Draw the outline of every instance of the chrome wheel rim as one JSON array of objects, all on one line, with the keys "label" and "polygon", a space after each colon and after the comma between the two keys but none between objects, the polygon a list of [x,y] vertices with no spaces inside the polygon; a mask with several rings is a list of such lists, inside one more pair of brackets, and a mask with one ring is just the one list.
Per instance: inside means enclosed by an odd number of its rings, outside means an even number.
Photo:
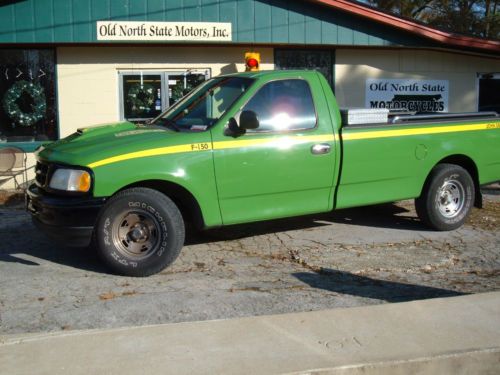
[{"label": "chrome wheel rim", "polygon": [[459,181],[450,179],[444,182],[444,183],[439,189],[437,193],[437,206],[439,211],[444,217],[449,218],[453,218],[457,216],[461,211],[464,206],[465,202],[465,190],[463,185]]},{"label": "chrome wheel rim", "polygon": [[113,230],[113,242],[117,250],[124,255],[137,259],[137,260],[146,258],[152,255],[156,250],[160,242],[160,226],[156,219],[150,213],[143,211],[128,212],[121,216],[121,219],[116,221]]}]

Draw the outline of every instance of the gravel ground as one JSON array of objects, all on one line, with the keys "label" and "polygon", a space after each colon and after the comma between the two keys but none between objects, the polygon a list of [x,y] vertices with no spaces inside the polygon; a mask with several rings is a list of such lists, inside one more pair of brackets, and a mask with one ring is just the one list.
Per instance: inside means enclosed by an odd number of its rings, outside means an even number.
[{"label": "gravel ground", "polygon": [[0,205],[0,233],[2,240],[0,250],[0,334],[116,327],[282,313],[377,304],[500,290],[500,189],[495,187],[488,190],[485,209],[475,210],[466,226],[454,232],[435,232],[427,230],[417,219],[411,202],[375,206],[291,219],[233,227],[190,236],[179,258],[171,268],[149,278],[128,278],[108,274],[91,250],[65,248],[54,244],[35,229],[20,204]]}]

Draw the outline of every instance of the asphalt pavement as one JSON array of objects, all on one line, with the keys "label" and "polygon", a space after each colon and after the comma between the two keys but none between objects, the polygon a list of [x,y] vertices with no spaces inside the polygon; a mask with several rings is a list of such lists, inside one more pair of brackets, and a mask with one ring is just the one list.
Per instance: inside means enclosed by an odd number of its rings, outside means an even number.
[{"label": "asphalt pavement", "polygon": [[110,275],[90,250],[66,248],[53,243],[34,228],[22,207],[0,207],[0,286],[0,335],[45,332],[67,332],[84,329],[102,329],[168,323],[223,319],[393,303],[500,290],[500,196],[493,194],[499,189],[492,189],[483,210],[475,209],[467,225],[454,232],[433,232],[424,227],[417,218],[411,202],[375,206],[291,219],[233,227],[201,234],[192,232],[179,258],[173,266],[157,275],[141,279]]}]

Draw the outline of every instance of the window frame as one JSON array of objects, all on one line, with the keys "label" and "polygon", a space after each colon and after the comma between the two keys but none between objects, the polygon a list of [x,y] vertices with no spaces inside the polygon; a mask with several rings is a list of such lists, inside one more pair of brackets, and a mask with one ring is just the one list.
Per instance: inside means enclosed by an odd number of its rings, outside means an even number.
[{"label": "window frame", "polygon": [[267,85],[275,82],[284,81],[288,81],[292,80],[297,81],[304,81],[308,88],[311,96],[315,117],[315,123],[313,127],[308,128],[304,128],[281,130],[269,130],[259,131],[256,129],[247,130],[244,135],[245,136],[249,135],[270,134],[272,135],[277,134],[287,134],[297,132],[312,131],[318,129],[318,115],[316,105],[310,83],[307,79],[303,78],[294,78],[284,77],[270,80],[265,82],[262,86],[258,87],[254,94],[240,106],[234,117],[239,119],[240,115],[244,108],[260,91],[262,89]]},{"label": "window frame", "polygon": [[[179,70],[165,69],[152,69],[122,70],[118,71],[118,91],[119,121],[145,121],[156,118],[170,107],[168,104],[169,97],[168,92],[168,77],[171,75],[181,75],[185,73],[192,74],[203,74],[205,77],[205,81],[211,78],[211,69],[207,68],[203,68],[195,69],[188,68]],[[141,73],[145,75],[160,75],[161,84],[160,89],[162,93],[161,102],[161,109],[158,115],[152,117],[140,118],[131,118],[129,119],[125,118],[124,82],[124,76],[129,75],[140,75]],[[162,94],[166,92],[166,96]]]}]

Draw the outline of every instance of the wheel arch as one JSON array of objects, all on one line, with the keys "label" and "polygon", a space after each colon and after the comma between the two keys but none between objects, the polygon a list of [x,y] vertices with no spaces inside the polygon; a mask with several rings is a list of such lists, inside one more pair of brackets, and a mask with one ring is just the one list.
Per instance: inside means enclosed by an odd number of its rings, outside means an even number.
[{"label": "wheel arch", "polygon": [[[451,155],[444,158],[439,161],[434,165],[433,170],[437,165],[444,164],[451,164],[459,166],[465,169],[469,173],[472,178],[474,182],[475,191],[475,195],[474,206],[482,209],[482,196],[479,183],[479,174],[477,166],[473,159],[468,156],[461,154],[454,154],[456,155]],[[423,190],[428,182],[431,172],[429,172],[424,185]]]},{"label": "wheel arch", "polygon": [[183,217],[184,221],[188,221],[196,227],[200,229],[204,227],[205,223],[200,205],[192,193],[184,187],[171,181],[161,180],[144,180],[142,181],[138,181],[123,187],[118,191],[122,191],[131,188],[140,187],[154,189],[168,196],[176,205],[179,209]]}]

